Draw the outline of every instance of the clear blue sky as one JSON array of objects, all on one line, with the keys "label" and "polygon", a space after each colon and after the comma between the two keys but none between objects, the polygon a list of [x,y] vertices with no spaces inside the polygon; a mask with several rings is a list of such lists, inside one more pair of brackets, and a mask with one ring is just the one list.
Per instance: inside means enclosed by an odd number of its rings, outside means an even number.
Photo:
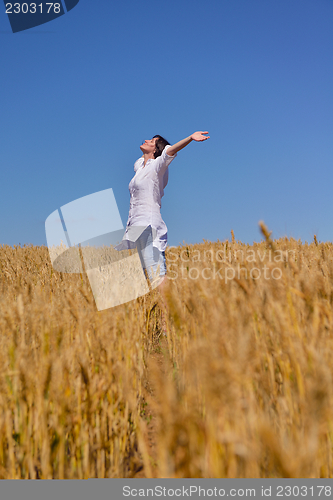
[{"label": "clear blue sky", "polygon": [[142,1],[81,0],[71,12],[45,25],[13,35],[3,6],[0,10],[1,78],[0,111],[1,163],[0,201],[0,242],[11,245],[21,243],[46,244],[44,223],[46,218],[57,208],[78,198],[111,187],[115,195],[123,224],[127,222],[129,203],[128,183],[134,175],[133,164],[141,154],[139,147],[143,140],[160,133],[172,144],[198,130],[208,130],[211,138],[203,143],[192,143],[180,152],[169,168],[169,182],[162,200],[162,216],[168,227],[168,245],[230,239],[230,229],[234,230],[236,239],[249,243],[261,240],[257,222],[263,219],[275,237],[286,235],[310,241],[315,233],[320,241],[333,241],[332,206],[333,156],[333,0],[194,0]]}]

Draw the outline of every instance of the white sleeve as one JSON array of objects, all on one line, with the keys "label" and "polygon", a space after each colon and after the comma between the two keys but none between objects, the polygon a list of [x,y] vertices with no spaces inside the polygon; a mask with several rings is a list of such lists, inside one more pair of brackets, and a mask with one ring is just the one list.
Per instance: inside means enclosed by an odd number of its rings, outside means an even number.
[{"label": "white sleeve", "polygon": [[177,155],[177,152],[175,155],[171,156],[167,155],[167,150],[172,146],[168,145],[167,144],[164,149],[161,155],[162,156],[157,157],[155,161],[155,168],[158,174],[162,176],[163,176],[167,168],[172,161]]},{"label": "white sleeve", "polygon": [[140,157],[134,164],[134,172],[137,172],[138,168],[141,166],[142,162],[142,157]]}]

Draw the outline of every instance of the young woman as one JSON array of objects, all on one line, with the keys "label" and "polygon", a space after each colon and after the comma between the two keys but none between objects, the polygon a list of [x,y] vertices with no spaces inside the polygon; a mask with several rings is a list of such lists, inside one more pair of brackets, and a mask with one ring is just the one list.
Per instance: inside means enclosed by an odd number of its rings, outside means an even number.
[{"label": "young woman", "polygon": [[156,281],[161,284],[166,274],[165,250],[167,245],[167,227],[161,216],[161,199],[164,194],[164,189],[168,182],[168,167],[179,151],[193,141],[201,142],[209,139],[208,132],[198,131],[173,145],[169,144],[164,138],[158,135],[149,140],[145,140],[140,147],[143,154],[134,164],[135,175],[129,183],[130,199],[130,209],[125,234],[121,243],[114,248],[118,250],[129,248],[137,248],[143,269],[149,284],[156,285]]}]

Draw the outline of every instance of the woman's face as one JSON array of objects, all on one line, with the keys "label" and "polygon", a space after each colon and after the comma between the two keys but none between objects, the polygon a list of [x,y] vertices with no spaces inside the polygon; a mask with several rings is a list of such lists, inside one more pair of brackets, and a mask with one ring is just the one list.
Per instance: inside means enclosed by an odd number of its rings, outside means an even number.
[{"label": "woman's face", "polygon": [[156,148],[155,144],[158,139],[159,138],[152,138],[154,139],[146,140],[145,140],[143,144],[140,147],[141,151],[145,154],[154,153]]}]

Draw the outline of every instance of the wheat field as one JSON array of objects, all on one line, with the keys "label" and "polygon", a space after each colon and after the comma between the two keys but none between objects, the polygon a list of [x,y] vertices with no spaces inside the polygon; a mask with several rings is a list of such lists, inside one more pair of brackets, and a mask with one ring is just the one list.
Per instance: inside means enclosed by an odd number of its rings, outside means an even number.
[{"label": "wheat field", "polygon": [[[169,279],[165,280],[162,296],[158,288],[131,302],[98,312],[86,275],[61,273],[52,269],[47,247],[0,245],[0,479],[84,479],[92,477],[257,477],[333,477],[333,395],[332,388],[333,352],[333,244],[314,241],[304,244],[291,238],[273,239],[264,224],[260,223],[263,236],[261,242],[248,245],[236,240],[233,231],[230,240],[168,247],[166,253]],[[164,310],[167,335],[163,335],[161,316]]]}]

